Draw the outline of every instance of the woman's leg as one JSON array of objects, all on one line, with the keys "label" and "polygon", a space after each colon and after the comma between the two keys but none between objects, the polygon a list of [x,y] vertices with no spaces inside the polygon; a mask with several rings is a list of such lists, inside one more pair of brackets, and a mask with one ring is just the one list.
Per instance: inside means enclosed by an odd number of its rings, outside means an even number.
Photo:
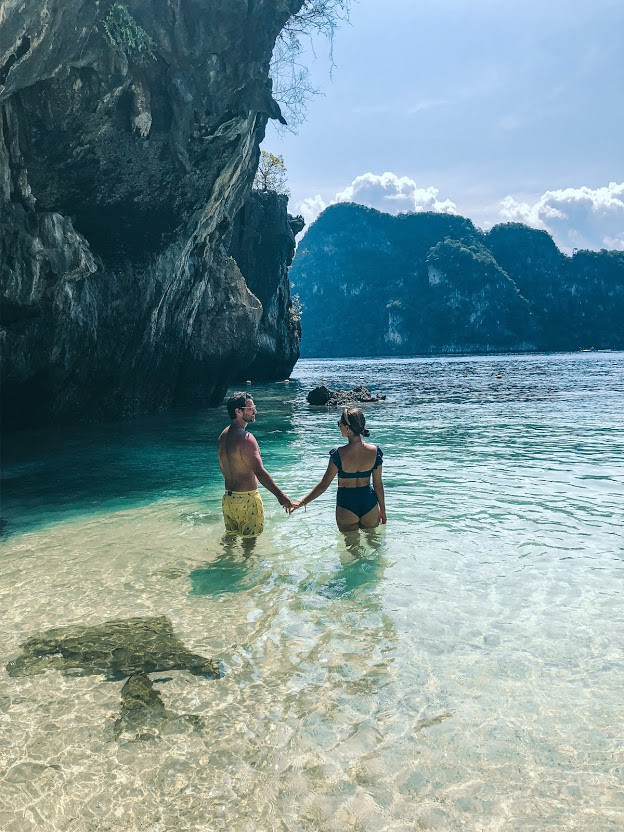
[{"label": "woman's leg", "polygon": [[379,517],[379,509],[378,505],[374,505],[376,506],[368,512],[359,519],[359,524],[360,528],[368,529],[375,528],[379,525],[380,518]]},{"label": "woman's leg", "polygon": [[358,530],[360,521],[357,515],[343,507],[337,506],[336,509],[336,520],[338,527],[341,532],[346,532]]}]

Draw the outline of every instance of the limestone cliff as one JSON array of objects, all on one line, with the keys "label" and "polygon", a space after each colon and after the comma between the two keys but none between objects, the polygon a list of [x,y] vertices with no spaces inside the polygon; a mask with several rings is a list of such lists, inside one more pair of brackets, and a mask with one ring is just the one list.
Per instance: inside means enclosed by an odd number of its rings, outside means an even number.
[{"label": "limestone cliff", "polygon": [[290,275],[303,304],[302,355],[315,357],[541,350],[572,350],[582,348],[624,348],[624,252],[578,252],[572,257],[563,256],[547,233],[518,224],[502,224],[484,234],[464,217],[427,213],[392,216],[354,204],[338,204],[326,209],[301,240]]},{"label": "limestone cliff", "polygon": [[[267,73],[276,35],[303,0],[129,0],[124,4],[91,0],[3,0],[0,16],[0,252],[3,425],[111,417],[191,402],[219,402],[229,381],[246,373],[258,350],[264,308],[227,252],[233,220],[248,197],[268,117],[281,118]],[[278,370],[283,377],[294,353]]]},{"label": "limestone cliff", "polygon": [[258,334],[259,349],[255,359],[246,371],[247,377],[255,381],[288,376],[298,357],[301,337],[301,327],[298,314],[292,309],[288,271],[295,251],[295,237],[304,227],[303,217],[291,217],[287,212],[287,196],[270,191],[255,190],[246,202],[234,221],[230,252],[236,261],[249,288],[262,304],[263,311]]}]

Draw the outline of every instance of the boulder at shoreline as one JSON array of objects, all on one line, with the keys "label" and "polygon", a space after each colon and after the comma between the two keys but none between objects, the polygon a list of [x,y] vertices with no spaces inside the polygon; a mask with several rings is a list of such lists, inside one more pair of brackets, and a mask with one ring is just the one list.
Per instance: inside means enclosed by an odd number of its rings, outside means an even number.
[{"label": "boulder at shoreline", "polygon": [[350,391],[340,390],[331,391],[326,385],[321,385],[316,387],[308,393],[307,400],[309,404],[317,406],[332,406],[347,405],[357,403],[375,402],[386,399],[385,395],[374,395],[365,385],[359,385]]}]

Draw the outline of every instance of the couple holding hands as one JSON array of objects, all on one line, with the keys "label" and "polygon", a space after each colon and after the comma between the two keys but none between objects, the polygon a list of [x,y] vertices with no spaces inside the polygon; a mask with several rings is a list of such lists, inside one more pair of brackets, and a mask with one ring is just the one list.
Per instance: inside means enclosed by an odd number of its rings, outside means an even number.
[{"label": "couple holding hands", "polygon": [[320,481],[303,499],[293,501],[278,487],[263,465],[257,440],[247,430],[248,423],[255,422],[257,411],[252,396],[243,392],[234,394],[228,399],[227,408],[232,423],[221,434],[218,441],[218,458],[226,489],[222,502],[226,531],[250,538],[260,536],[264,527],[264,513],[262,500],[258,490],[258,481],[270,491],[289,514],[301,507],[305,507],[325,491],[337,475],[338,481],[336,520],[339,530],[345,532],[376,527],[386,523],[385,502],[382,474],[383,453],[380,447],[362,441],[369,435],[362,411],[356,408],[345,408],[338,422],[341,435],[348,443],[331,450],[328,467]]}]

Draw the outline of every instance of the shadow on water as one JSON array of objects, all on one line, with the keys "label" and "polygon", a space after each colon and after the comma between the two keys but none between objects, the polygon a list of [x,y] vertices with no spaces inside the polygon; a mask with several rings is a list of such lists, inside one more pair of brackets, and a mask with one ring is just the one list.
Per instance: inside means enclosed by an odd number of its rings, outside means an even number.
[{"label": "shadow on water", "polygon": [[227,533],[223,537],[221,543],[223,555],[215,560],[191,571],[189,575],[191,586],[190,594],[196,596],[213,596],[229,593],[243,592],[255,587],[262,583],[265,577],[264,571],[253,555],[257,542],[255,538],[246,539]]},{"label": "shadow on water", "polygon": [[318,589],[319,593],[326,597],[335,599],[352,596],[359,589],[368,585],[376,585],[382,577],[385,564],[378,560],[361,558],[348,562],[343,562],[341,568],[328,580],[320,585]]},{"label": "shadow on water", "polygon": [[315,591],[326,598],[333,599],[347,598],[355,596],[359,590],[366,588],[374,588],[383,578],[387,562],[383,556],[385,541],[383,533],[379,530],[349,532],[340,536],[339,546],[341,567],[328,579],[320,582],[314,581],[305,582],[301,588],[307,591]]}]

